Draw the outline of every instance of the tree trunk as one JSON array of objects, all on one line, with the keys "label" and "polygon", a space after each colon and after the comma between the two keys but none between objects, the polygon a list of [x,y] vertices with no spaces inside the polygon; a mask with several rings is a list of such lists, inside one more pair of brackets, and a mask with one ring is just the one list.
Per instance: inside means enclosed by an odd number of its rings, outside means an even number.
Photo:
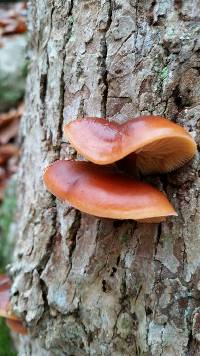
[{"label": "tree trunk", "polygon": [[31,336],[20,338],[19,355],[41,356],[46,355],[113,355],[117,356],[152,355],[200,355],[200,282],[199,278],[200,228],[198,158],[172,174],[146,178],[166,193],[178,213],[178,218],[169,218],[165,224],[143,224],[132,221],[121,221],[96,218],[80,212],[54,198],[44,187],[42,177],[44,167],[60,158],[76,158],[77,154],[68,144],[63,136],[63,111],[66,123],[71,118],[86,116],[109,117],[120,122],[141,114],[152,114],[165,116],[185,126],[200,143],[199,113],[200,85],[200,5],[199,0],[159,0],[155,1],[135,0],[42,0],[32,1],[29,13],[31,39],[29,50],[31,61],[27,87],[26,112],[21,125],[22,154],[18,177],[18,209],[15,260],[11,271],[14,279],[12,300],[16,311],[20,313],[31,329]]}]

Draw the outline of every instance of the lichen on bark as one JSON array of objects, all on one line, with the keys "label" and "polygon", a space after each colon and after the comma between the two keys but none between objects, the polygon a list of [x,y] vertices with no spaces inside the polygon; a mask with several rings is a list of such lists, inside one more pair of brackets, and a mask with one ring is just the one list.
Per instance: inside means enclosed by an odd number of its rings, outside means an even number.
[{"label": "lichen on bark", "polygon": [[63,115],[66,121],[79,116],[106,116],[121,122],[137,115],[149,113],[168,117],[187,128],[199,143],[199,97],[200,87],[199,34],[200,22],[198,0],[173,1],[101,0],[42,1],[36,0],[30,7],[30,22],[31,38],[29,50],[31,61],[27,87],[26,112],[21,125],[22,154],[18,177],[18,211],[15,259],[11,271],[13,276],[12,301],[15,309],[26,321],[31,329],[31,336],[21,340],[19,355],[27,355],[168,355],[196,355],[200,354],[199,339],[199,298],[200,294],[199,275],[199,258],[200,252],[199,235],[199,161],[198,156],[185,167],[169,175],[152,177],[145,179],[166,192],[178,212],[179,216],[159,225],[141,224],[131,221],[113,221],[86,215],[58,201],[45,190],[42,180],[42,172],[46,165],[59,158],[80,158],[62,135]]}]

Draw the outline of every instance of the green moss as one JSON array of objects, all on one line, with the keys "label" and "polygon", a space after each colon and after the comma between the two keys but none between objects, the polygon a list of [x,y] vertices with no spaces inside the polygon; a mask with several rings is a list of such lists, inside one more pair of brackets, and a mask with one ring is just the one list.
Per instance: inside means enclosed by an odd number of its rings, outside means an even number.
[{"label": "green moss", "polygon": [[126,338],[131,334],[133,326],[132,320],[129,314],[125,312],[120,315],[117,323],[117,327],[118,333],[122,338]]},{"label": "green moss", "polygon": [[122,325],[120,325],[123,330],[129,330],[130,326],[130,321],[125,318],[123,320],[122,318],[121,324]]},{"label": "green moss", "polygon": [[68,23],[71,27],[73,25],[74,21],[74,16],[72,15],[71,16],[70,15],[68,19]]},{"label": "green moss", "polygon": [[174,28],[170,28],[168,32],[167,33],[167,37],[168,39],[172,39],[173,38],[175,33],[175,29]]},{"label": "green moss", "polygon": [[161,81],[162,80],[166,80],[164,79],[168,78],[169,72],[169,70],[167,66],[165,66],[162,70],[160,74]]},{"label": "green moss", "polygon": [[66,37],[66,41],[67,43],[70,39],[72,35],[72,29],[74,21],[74,17],[73,16],[69,16],[68,21],[68,31]]},{"label": "green moss", "polygon": [[76,75],[77,78],[81,78],[79,77],[81,76],[83,72],[82,61],[80,58],[77,62]]},{"label": "green moss", "polygon": [[127,243],[129,239],[129,235],[126,233],[120,236],[120,242],[125,243]]}]

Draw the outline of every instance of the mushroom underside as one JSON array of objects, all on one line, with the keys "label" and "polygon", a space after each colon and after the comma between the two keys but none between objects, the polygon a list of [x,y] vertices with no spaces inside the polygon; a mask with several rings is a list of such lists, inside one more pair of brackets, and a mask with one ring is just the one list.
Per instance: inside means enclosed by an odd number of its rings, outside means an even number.
[{"label": "mushroom underside", "polygon": [[175,138],[163,138],[153,142],[147,145],[136,151],[136,165],[140,172],[144,174],[154,173],[157,172],[162,173],[169,172],[173,170],[177,169],[182,166],[187,162],[193,158],[194,152],[193,148],[190,140],[181,138],[173,137]]}]

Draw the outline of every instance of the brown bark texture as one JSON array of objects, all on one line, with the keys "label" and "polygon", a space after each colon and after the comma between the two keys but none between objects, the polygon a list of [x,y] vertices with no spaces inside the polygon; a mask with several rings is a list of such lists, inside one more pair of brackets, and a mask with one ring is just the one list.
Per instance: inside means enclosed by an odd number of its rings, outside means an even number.
[{"label": "brown bark texture", "polygon": [[144,224],[128,221],[101,219],[80,212],[55,199],[44,187],[42,177],[44,167],[59,158],[80,158],[63,136],[63,112],[66,123],[73,118],[86,116],[109,117],[118,122],[143,114],[152,114],[165,116],[186,127],[200,144],[200,0],[159,0],[155,1],[135,0],[35,0],[29,6],[30,47],[28,51],[30,58],[30,68],[27,86],[26,111],[21,126],[22,155],[18,176],[18,201],[15,258],[11,271],[13,277],[12,302],[16,311],[23,317],[31,331],[31,336],[20,338],[19,356],[86,355],[123,356],[152,355],[179,356],[200,355],[200,195],[199,162],[198,155],[182,169],[168,175],[148,177],[144,179],[153,184],[166,193],[178,212],[178,217],[161,224]]}]

